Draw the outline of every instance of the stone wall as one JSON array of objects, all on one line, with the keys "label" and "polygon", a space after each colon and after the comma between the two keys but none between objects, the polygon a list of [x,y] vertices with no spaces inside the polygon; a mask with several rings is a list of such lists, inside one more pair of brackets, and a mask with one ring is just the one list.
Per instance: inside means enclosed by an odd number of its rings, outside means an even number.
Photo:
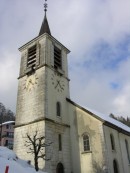
[{"label": "stone wall", "polygon": [[[26,160],[30,160],[33,165],[34,163],[34,158],[32,154],[27,153],[27,151],[29,151],[27,147],[25,146],[26,142],[25,141],[27,140],[26,136],[27,132],[30,136],[34,136],[37,130],[38,134],[38,136],[45,136],[45,121],[40,121],[35,123],[34,123],[20,127],[15,128],[15,132],[14,141],[15,141],[14,146],[14,150],[18,156],[20,158]],[[44,164],[43,159],[39,164],[40,168],[44,169],[43,168],[45,163]]]}]

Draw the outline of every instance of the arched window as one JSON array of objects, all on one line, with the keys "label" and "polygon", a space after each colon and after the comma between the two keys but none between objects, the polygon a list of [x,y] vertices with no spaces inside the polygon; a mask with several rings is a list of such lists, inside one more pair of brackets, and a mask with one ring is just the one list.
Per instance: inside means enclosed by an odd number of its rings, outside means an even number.
[{"label": "arched window", "polygon": [[86,134],[84,134],[83,137],[83,147],[84,151],[90,151],[90,143],[89,136]]},{"label": "arched window", "polygon": [[125,143],[126,147],[127,155],[129,163],[130,163],[130,159],[129,148],[128,142],[125,138]]},{"label": "arched window", "polygon": [[112,150],[115,150],[115,143],[113,134],[110,134],[111,146]]},{"label": "arched window", "polygon": [[64,173],[64,167],[62,163],[58,163],[57,167],[56,168],[56,173]]},{"label": "arched window", "polygon": [[113,160],[113,167],[114,173],[119,173],[118,169],[118,165],[116,160]]},{"label": "arched window", "polygon": [[59,116],[60,118],[61,114],[61,106],[60,102],[57,102],[56,105],[56,110],[57,116]]}]

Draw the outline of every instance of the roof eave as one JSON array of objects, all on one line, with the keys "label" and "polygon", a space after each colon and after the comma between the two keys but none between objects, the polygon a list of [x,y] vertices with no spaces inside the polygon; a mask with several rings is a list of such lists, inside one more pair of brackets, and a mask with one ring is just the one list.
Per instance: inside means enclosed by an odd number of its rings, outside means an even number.
[{"label": "roof eave", "polygon": [[67,48],[56,39],[51,35],[47,34],[49,33],[45,33],[41,35],[36,37],[22,46],[17,50],[21,51],[28,45],[32,44],[33,42],[38,40],[44,37],[45,36],[47,36],[54,40],[54,41],[58,43],[65,49],[66,49],[68,55],[69,52],[70,54],[70,50]]}]

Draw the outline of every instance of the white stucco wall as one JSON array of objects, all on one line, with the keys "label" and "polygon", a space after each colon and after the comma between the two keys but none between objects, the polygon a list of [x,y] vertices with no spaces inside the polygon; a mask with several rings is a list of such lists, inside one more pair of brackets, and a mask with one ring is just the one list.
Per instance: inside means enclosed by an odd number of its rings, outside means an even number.
[{"label": "white stucco wall", "polygon": [[[101,131],[102,126],[102,122],[98,120],[92,116],[88,113],[82,110],[71,104],[69,104],[70,126],[71,125],[70,131],[71,145],[72,164],[74,173],[87,173],[85,172],[94,173],[101,172],[105,163],[104,154],[104,149],[103,145],[104,145],[102,138],[103,138],[102,129]],[[82,138],[84,133],[87,133],[90,137],[90,152],[84,152],[83,149],[83,140]]]},{"label": "white stucco wall", "polygon": [[[116,130],[110,127],[106,126],[104,126],[104,133],[106,144],[107,151],[108,163],[109,167],[108,165],[109,171],[110,173],[114,173],[113,166],[113,162],[114,158],[116,160],[118,164],[118,168],[120,173],[129,173],[130,171],[130,165],[128,161],[127,153],[125,144],[125,140],[126,138],[130,147],[130,137],[120,132],[117,131],[119,130]],[[114,138],[115,146],[115,150],[112,150],[110,136],[110,134],[112,134]]]}]

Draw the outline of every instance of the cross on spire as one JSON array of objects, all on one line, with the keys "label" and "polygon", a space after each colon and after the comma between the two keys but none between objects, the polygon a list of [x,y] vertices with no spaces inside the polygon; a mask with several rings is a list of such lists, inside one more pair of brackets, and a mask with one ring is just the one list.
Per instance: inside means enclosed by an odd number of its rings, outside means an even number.
[{"label": "cross on spire", "polygon": [[45,14],[47,11],[47,6],[48,8],[47,0],[45,0],[44,7]]}]

